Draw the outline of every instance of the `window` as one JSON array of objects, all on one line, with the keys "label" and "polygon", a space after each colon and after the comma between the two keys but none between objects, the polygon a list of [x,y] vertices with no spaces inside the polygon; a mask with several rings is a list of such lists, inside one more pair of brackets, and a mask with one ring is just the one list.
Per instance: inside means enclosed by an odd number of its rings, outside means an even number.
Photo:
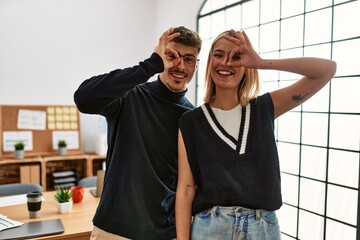
[{"label": "window", "polygon": [[[356,26],[360,19],[360,1],[338,0],[247,0],[240,1],[229,0],[206,0],[198,14],[198,31],[203,40],[203,45],[197,77],[196,106],[203,104],[205,71],[207,56],[211,43],[215,36],[221,32],[232,28],[246,31],[256,51],[264,58],[281,58],[301,56],[314,56],[334,59],[338,66],[336,75],[331,82],[307,102],[282,116],[276,122],[276,137],[279,151],[282,183],[283,205],[278,214],[283,239],[309,239],[313,240],[328,239],[360,239],[359,163],[360,159],[360,96],[358,92],[360,88],[360,70],[357,58],[360,54],[360,28]],[[259,70],[262,93],[286,86],[297,80],[300,76],[284,72]]]}]

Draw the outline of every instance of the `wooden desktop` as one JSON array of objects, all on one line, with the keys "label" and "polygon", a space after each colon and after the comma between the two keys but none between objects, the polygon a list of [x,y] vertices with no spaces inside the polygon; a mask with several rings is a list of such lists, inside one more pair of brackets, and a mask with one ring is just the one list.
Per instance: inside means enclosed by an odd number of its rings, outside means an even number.
[{"label": "wooden desktop", "polygon": [[90,192],[90,188],[86,188],[82,202],[73,204],[72,210],[70,213],[60,214],[57,211],[56,205],[54,197],[55,191],[44,192],[42,196],[46,199],[42,203],[41,210],[41,214],[39,218],[30,219],[29,216],[26,204],[13,205],[13,206],[0,207],[0,213],[14,220],[22,222],[30,222],[60,218],[64,226],[65,232],[61,234],[41,237],[36,239],[73,239],[81,240],[84,239],[89,239],[93,227],[92,220],[99,202],[99,198],[95,198]]}]

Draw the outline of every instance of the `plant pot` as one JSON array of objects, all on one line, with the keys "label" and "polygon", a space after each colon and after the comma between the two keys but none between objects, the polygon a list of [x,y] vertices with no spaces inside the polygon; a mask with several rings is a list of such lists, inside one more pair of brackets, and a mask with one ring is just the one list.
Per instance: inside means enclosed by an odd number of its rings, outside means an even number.
[{"label": "plant pot", "polygon": [[67,148],[65,147],[59,147],[58,150],[59,155],[62,156],[66,156],[67,154]]},{"label": "plant pot", "polygon": [[67,213],[71,212],[73,203],[72,201],[68,201],[70,202],[66,202],[62,203],[56,202],[57,209],[59,213],[64,214],[62,213]]},{"label": "plant pot", "polygon": [[25,156],[24,151],[25,150],[15,150],[15,158],[18,159],[24,159],[24,154]]}]

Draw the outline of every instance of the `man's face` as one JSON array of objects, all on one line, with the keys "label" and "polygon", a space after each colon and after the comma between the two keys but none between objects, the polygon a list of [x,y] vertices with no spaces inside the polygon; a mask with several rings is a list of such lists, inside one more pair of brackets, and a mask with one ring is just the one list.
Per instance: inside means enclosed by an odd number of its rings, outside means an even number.
[{"label": "man's face", "polygon": [[[191,81],[197,67],[196,59],[198,54],[197,47],[192,47],[186,46],[179,43],[174,42],[170,42],[167,47],[172,49],[178,52],[180,59],[179,63],[174,66],[166,68],[166,66],[164,70],[160,75],[160,79],[163,83],[165,85],[172,91],[177,92],[183,91],[187,88],[187,84]],[[192,59],[195,59],[195,62],[194,66],[190,66]]]}]

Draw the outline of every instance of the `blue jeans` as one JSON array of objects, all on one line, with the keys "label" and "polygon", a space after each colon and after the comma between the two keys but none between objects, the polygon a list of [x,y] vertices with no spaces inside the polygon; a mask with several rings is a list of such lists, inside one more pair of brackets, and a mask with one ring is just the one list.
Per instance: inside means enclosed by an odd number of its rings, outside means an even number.
[{"label": "blue jeans", "polygon": [[277,217],[274,211],[255,210],[239,207],[222,207],[216,206],[211,209],[203,211],[195,215],[192,226],[191,237],[192,240],[281,240],[281,235]]}]

